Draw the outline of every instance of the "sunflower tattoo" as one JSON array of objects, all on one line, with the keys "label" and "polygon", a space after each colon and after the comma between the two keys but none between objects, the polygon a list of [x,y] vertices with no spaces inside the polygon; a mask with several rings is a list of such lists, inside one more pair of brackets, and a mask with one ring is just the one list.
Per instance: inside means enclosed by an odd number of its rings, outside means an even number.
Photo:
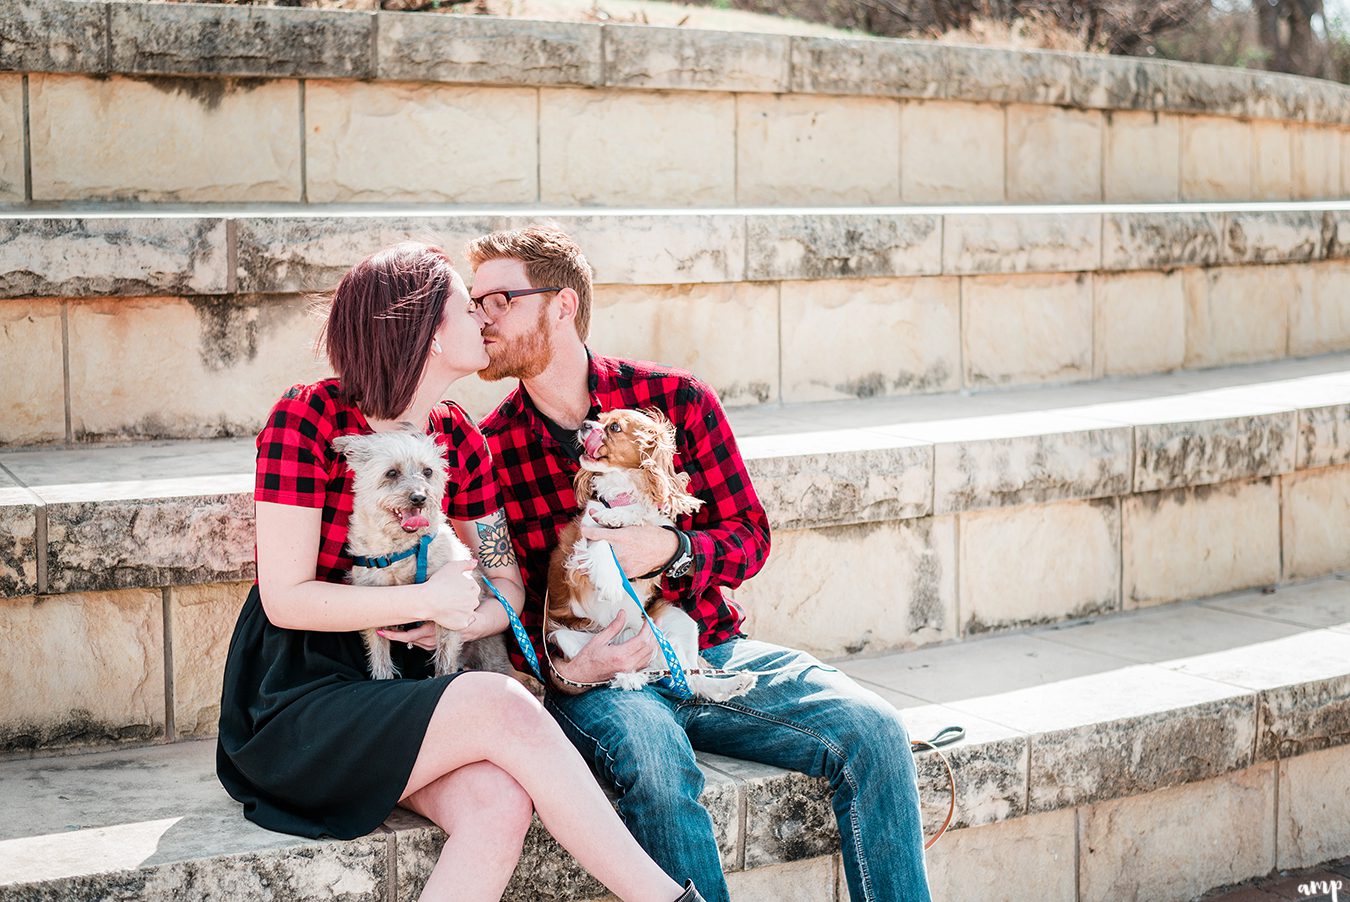
[{"label": "sunflower tattoo", "polygon": [[515,564],[517,560],[511,543],[504,511],[499,511],[487,520],[476,524],[480,544],[478,559],[485,568],[497,568]]}]

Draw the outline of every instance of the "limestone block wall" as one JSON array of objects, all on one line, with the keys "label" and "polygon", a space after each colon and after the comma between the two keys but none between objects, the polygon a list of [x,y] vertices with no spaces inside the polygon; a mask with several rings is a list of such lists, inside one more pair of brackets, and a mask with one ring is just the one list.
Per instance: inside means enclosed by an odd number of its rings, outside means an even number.
[{"label": "limestone block wall", "polygon": [[[439,242],[457,256],[467,239],[492,229],[550,218],[576,233],[597,271],[592,345],[597,351],[682,364],[709,380],[729,407],[878,397],[1081,381],[1312,355],[1350,348],[1350,206],[1341,201],[1256,208],[1217,204],[1176,208],[1108,207],[1082,213],[1005,206],[992,213],[886,210],[584,214],[562,211],[523,214],[182,216],[178,215],[0,215],[0,354],[25,361],[23,367],[0,368],[0,444],[31,445],[123,439],[196,438],[256,434],[260,418],[286,386],[326,375],[326,364],[316,359],[308,293],[331,286],[355,259],[409,236]],[[473,413],[485,413],[509,387],[467,379],[458,397]]]},{"label": "limestone block wall", "polygon": [[1350,556],[1338,541],[1350,524],[1350,468],[1340,466],[1277,478],[1258,478],[1111,497],[1088,498],[803,529],[786,528],[775,531],[775,549],[763,572],[736,592],[737,601],[749,611],[753,634],[768,641],[789,642],[827,656],[903,648],[1074,618],[1101,615],[1337,572],[1350,566]]},{"label": "limestone block wall", "polygon": [[1065,53],[1007,51],[890,40],[857,40],[432,15],[51,0],[11,0],[1,11],[0,78],[0,202],[14,206],[97,201],[520,204],[683,207],[873,204],[1154,202],[1334,198],[1350,193],[1350,89],[1330,82],[1209,66]]},{"label": "limestone block wall", "polygon": [[[1201,397],[1112,404],[1060,413],[997,416],[976,421],[744,438],[741,446],[774,530],[774,548],[765,570],[735,592],[754,635],[831,657],[912,647],[1316,577],[1350,569],[1350,381],[1334,375],[1210,392]],[[112,470],[107,453],[86,452],[90,466],[103,466],[108,482],[0,487],[0,634],[17,637],[0,673],[0,691],[12,700],[0,722],[0,751],[194,734],[210,729],[228,637],[253,572],[250,450],[244,441],[238,460],[221,461],[216,477],[171,478],[175,448],[138,454],[139,469]],[[0,457],[0,475],[42,469],[39,454]],[[54,659],[88,660],[89,667],[51,668]],[[43,693],[23,691],[41,669]]]}]

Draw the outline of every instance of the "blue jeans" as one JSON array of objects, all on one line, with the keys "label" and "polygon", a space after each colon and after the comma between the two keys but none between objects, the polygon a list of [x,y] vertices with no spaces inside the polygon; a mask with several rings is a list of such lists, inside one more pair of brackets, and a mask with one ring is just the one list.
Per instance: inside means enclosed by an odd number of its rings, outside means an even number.
[{"label": "blue jeans", "polygon": [[836,670],[808,666],[820,662],[802,652],[748,639],[734,639],[701,653],[713,666],[762,671],[793,665],[789,672],[763,677],[751,692],[723,703],[682,700],[651,686],[641,691],[594,689],[576,697],[551,693],[548,706],[566,733],[618,795],[618,810],[631,833],[662,868],[679,883],[692,878],[708,902],[727,902],[728,894],[709,813],[698,802],[704,783],[693,749],[766,763],[830,780],[849,892],[854,901],[929,902],[915,768],[906,730],[895,707]]}]

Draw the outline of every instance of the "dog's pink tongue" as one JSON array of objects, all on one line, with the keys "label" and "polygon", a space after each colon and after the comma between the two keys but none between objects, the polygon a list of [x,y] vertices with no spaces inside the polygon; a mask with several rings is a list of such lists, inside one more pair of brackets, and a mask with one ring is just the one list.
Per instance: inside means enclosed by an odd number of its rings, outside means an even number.
[{"label": "dog's pink tongue", "polygon": [[585,440],[585,451],[588,457],[595,457],[603,444],[604,437],[602,431],[598,429],[593,429],[587,436]]},{"label": "dog's pink tongue", "polygon": [[407,532],[413,532],[419,529],[426,528],[429,524],[429,520],[421,511],[415,510],[411,510],[406,513],[401,522],[401,528]]}]

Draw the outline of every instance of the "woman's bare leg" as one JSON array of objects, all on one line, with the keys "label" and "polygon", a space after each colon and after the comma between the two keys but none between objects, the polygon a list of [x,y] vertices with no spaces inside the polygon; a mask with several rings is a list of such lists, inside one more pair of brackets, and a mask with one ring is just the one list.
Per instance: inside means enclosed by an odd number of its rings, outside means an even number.
[{"label": "woman's bare leg", "polygon": [[482,762],[462,767],[436,780],[402,800],[401,804],[435,822],[448,836],[434,868],[419,897],[424,902],[455,899],[467,902],[493,902],[500,899],[515,869],[534,808],[528,795],[514,779],[493,764]]},{"label": "woman's bare leg", "polygon": [[474,762],[488,761],[507,773],[525,789],[541,821],[555,839],[591,874],[625,902],[672,902],[683,890],[652,861],[630,835],[579,754],[541,704],[518,682],[501,674],[470,672],[457,677],[445,690],[429,724],[403,798],[451,772]]}]

